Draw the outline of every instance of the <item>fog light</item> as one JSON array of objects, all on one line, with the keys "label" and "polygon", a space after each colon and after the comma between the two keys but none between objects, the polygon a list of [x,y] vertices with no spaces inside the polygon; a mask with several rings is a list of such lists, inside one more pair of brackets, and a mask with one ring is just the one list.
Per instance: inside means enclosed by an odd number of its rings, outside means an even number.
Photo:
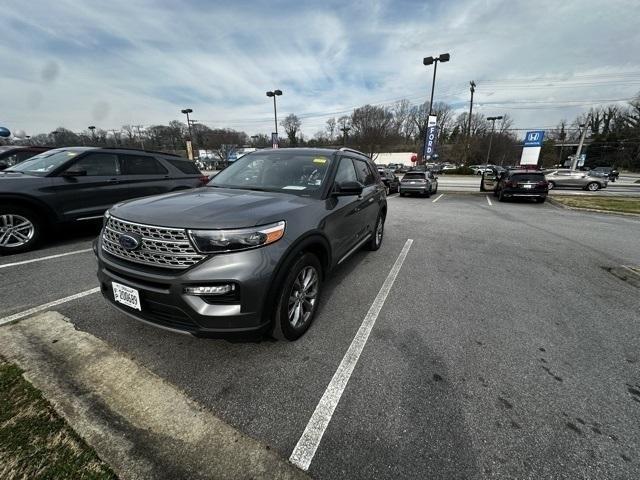
[{"label": "fog light", "polygon": [[222,295],[227,294],[235,290],[235,284],[224,284],[226,285],[208,286],[204,286],[184,287],[184,293],[191,295],[205,296],[208,295]]}]

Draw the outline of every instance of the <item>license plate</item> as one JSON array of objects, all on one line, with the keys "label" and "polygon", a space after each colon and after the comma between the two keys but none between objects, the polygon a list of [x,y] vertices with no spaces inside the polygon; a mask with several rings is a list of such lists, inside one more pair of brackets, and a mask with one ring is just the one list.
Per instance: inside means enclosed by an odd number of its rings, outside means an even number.
[{"label": "license plate", "polygon": [[525,184],[522,186],[526,189],[530,189],[534,186],[530,184]]},{"label": "license plate", "polygon": [[114,300],[117,302],[127,306],[141,311],[140,301],[139,296],[139,292],[135,289],[112,281],[113,295],[114,293]]}]

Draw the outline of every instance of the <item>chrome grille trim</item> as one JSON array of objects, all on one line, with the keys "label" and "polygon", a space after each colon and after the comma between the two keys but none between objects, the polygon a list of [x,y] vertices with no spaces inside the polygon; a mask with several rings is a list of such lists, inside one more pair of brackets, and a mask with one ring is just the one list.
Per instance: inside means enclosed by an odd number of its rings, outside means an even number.
[{"label": "chrome grille trim", "polygon": [[[184,229],[156,226],[136,223],[123,220],[110,216],[102,232],[102,250],[116,257],[127,261],[157,267],[173,269],[184,269],[194,265],[201,261],[205,256],[198,253],[192,246]],[[120,234],[132,233],[140,235],[143,239],[140,248],[130,251],[123,248],[119,243]]]}]

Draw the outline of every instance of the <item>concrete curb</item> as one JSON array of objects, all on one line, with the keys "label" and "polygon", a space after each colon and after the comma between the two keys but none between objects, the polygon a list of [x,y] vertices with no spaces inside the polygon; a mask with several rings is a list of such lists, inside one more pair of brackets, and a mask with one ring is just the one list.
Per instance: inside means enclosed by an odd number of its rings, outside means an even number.
[{"label": "concrete curb", "polygon": [[38,388],[72,427],[122,479],[188,478],[193,479],[309,479],[307,475],[268,447],[236,430],[190,399],[179,390],[94,336],[77,330],[66,318],[55,312],[47,312],[0,329],[0,353],[25,371],[25,377]]},{"label": "concrete curb", "polygon": [[607,210],[586,208],[578,207],[574,207],[566,205],[554,199],[549,195],[546,200],[554,205],[564,209],[576,211],[582,211],[598,213],[603,213],[607,214],[634,217],[639,218],[640,214],[623,212],[616,212]]}]

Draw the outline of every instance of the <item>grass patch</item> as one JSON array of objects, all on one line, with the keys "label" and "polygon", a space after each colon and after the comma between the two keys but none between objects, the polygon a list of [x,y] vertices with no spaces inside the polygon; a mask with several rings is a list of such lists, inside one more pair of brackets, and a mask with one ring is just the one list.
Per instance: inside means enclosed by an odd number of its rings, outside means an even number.
[{"label": "grass patch", "polygon": [[640,214],[640,197],[612,197],[590,196],[566,196],[554,195],[552,198],[560,203],[571,207],[593,209],[609,211],[613,212],[632,213]]},{"label": "grass patch", "polygon": [[107,465],[98,458],[94,450],[87,445],[56,413],[40,392],[22,377],[22,371],[16,366],[7,362],[0,357],[0,479],[117,479],[115,475]]}]

